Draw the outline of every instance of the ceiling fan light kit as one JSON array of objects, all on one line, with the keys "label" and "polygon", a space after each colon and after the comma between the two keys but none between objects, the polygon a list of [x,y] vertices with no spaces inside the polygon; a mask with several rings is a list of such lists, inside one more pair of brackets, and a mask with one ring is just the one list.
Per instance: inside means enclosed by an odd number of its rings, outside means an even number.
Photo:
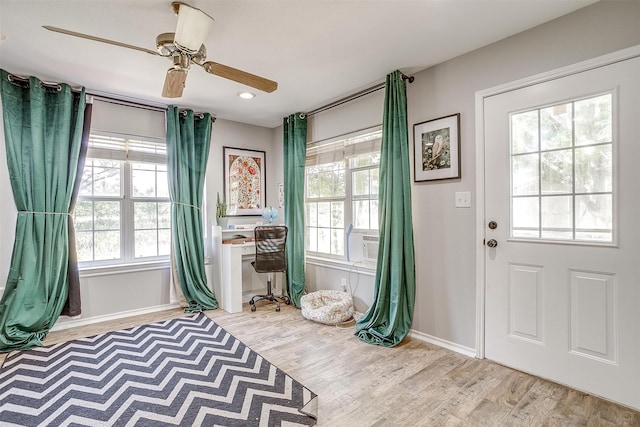
[{"label": "ceiling fan light kit", "polygon": [[277,82],[231,67],[211,61],[206,61],[206,48],[203,43],[213,23],[213,18],[202,11],[181,2],[173,2],[171,6],[178,19],[176,33],[162,33],[156,37],[156,51],[116,41],[76,32],[51,26],[42,26],[47,30],[85,39],[135,50],[171,59],[173,65],[167,72],[161,96],[168,98],[178,98],[182,96],[185,85],[188,70],[192,64],[200,65],[207,72],[268,93],[275,91],[278,86]]},{"label": "ceiling fan light kit", "polygon": [[174,42],[179,49],[191,54],[197,53],[208,33],[214,20],[208,15],[201,10],[180,2],[174,2],[172,5],[173,10],[177,11],[178,19]]}]

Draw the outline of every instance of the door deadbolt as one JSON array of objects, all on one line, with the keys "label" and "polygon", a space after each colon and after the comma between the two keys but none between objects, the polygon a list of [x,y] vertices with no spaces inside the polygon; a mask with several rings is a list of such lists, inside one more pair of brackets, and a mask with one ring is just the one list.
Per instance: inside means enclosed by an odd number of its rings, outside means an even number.
[{"label": "door deadbolt", "polygon": [[498,225],[497,222],[493,221],[490,221],[488,224],[489,229],[496,229]]},{"label": "door deadbolt", "polygon": [[487,241],[487,246],[491,248],[495,248],[498,244],[498,242],[494,239],[489,239],[491,240]]}]

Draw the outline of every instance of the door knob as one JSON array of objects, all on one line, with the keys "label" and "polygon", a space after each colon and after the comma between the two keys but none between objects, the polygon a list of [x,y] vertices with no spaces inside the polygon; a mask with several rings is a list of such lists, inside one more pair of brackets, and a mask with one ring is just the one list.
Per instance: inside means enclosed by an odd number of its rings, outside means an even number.
[{"label": "door knob", "polygon": [[495,248],[498,244],[498,242],[494,239],[489,239],[491,240],[487,241],[487,246],[491,248]]}]

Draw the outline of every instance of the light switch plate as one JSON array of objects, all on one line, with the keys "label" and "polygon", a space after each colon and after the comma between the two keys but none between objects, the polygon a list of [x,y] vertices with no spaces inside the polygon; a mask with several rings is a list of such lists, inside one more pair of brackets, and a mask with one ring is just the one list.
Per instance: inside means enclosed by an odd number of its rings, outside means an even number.
[{"label": "light switch plate", "polygon": [[460,208],[467,208],[471,207],[471,193],[467,191],[468,192],[456,192],[455,195],[455,207]]}]

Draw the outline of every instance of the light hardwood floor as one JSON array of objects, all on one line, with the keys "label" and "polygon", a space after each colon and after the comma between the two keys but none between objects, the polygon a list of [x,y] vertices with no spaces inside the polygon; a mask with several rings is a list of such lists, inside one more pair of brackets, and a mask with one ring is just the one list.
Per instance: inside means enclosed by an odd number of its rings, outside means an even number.
[{"label": "light hardwood floor", "polygon": [[[414,339],[407,339],[396,348],[385,348],[362,343],[353,334],[353,324],[344,329],[318,324],[302,318],[299,310],[283,305],[280,313],[275,312],[271,306],[264,304],[252,313],[247,305],[242,313],[229,314],[219,309],[206,312],[209,317],[264,357],[319,395],[319,413],[318,426],[345,427],[370,426],[380,427],[397,426],[640,426],[640,413],[577,391],[507,368],[486,360],[478,360]],[[180,310],[172,310],[61,331],[51,332],[45,340],[45,345],[151,322],[186,315]],[[0,355],[0,364],[5,359]]]}]

